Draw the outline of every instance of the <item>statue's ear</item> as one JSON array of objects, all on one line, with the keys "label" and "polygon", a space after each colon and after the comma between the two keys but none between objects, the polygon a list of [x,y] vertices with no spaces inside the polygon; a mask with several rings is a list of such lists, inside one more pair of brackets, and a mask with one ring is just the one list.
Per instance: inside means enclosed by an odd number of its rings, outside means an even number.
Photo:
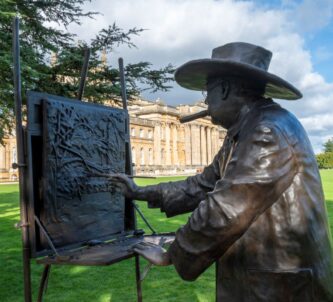
[{"label": "statue's ear", "polygon": [[225,100],[228,96],[230,89],[230,84],[228,80],[223,80],[221,83],[221,96],[222,100]]}]

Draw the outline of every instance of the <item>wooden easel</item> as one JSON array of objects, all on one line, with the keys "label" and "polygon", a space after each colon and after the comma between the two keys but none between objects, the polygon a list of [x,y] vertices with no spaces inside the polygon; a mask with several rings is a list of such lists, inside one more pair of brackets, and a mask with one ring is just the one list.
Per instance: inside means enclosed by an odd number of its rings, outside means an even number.
[{"label": "wooden easel", "polygon": [[[48,172],[48,159],[52,157],[50,137],[54,137],[48,132],[53,116],[48,119],[49,115],[58,107],[87,112],[86,120],[94,112],[117,118],[121,126],[123,138],[120,145],[124,155],[123,166],[120,172],[132,175],[132,166],[126,91],[123,63],[123,59],[119,59],[120,78],[122,86],[122,109],[117,109],[64,98],[43,93],[29,92],[27,101],[28,123],[24,129],[22,123],[19,36],[19,19],[15,18],[13,26],[14,77],[15,91],[16,131],[18,156],[18,163],[13,166],[19,169],[20,197],[20,208],[21,218],[19,226],[22,230],[23,256],[24,290],[25,302],[32,302],[31,275],[30,265],[32,259],[36,259],[38,264],[42,264],[44,268],[40,282],[37,301],[41,302],[47,286],[50,272],[52,265],[104,266],[113,264],[128,258],[135,257],[135,268],[137,295],[137,301],[142,302],[141,278],[140,273],[139,256],[132,251],[132,246],[143,241],[151,242],[157,244],[173,240],[174,236],[170,234],[156,234],[148,223],[147,225],[154,233],[145,237],[143,231],[138,229],[136,224],[135,209],[145,219],[133,200],[123,199],[114,193],[110,193],[103,189],[83,193],[84,197],[72,193],[67,196],[59,196],[58,188],[54,183],[54,175]],[[117,222],[121,221],[121,228],[109,226],[105,223],[101,227],[95,223],[95,232],[89,229],[84,233],[81,229],[82,223],[77,225],[71,219],[69,224],[56,214],[48,212],[50,205],[56,207],[58,199],[73,200],[80,200],[83,204],[87,198],[90,209],[94,209],[95,205],[92,198],[98,194],[103,194],[102,203],[107,197],[116,198],[119,206],[123,205],[123,216],[117,216]],[[85,55],[78,96],[82,98],[88,65],[89,55],[88,50]],[[88,160],[85,164],[88,170],[95,169],[94,163]],[[73,152],[77,159],[84,161],[83,155]],[[50,187],[55,189],[55,194],[46,195]],[[59,228],[57,224],[52,221],[62,221],[63,225]],[[71,232],[77,232],[78,238],[71,236]],[[81,203],[77,210],[79,216],[82,207]],[[58,229],[66,229],[66,233],[62,234]],[[102,181],[98,183],[105,185],[106,180]],[[107,213],[112,214],[112,206]],[[58,219],[52,220],[51,215]],[[48,201],[48,207],[44,206]],[[54,197],[56,202],[52,203]],[[93,211],[89,214],[94,215]]]}]

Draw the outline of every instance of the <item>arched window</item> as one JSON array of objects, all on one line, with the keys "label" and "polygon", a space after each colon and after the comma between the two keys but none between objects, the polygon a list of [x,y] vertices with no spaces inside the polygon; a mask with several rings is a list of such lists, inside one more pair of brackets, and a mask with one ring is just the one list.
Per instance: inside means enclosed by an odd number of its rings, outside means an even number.
[{"label": "arched window", "polygon": [[132,163],[134,163],[135,165],[136,161],[136,156],[135,147],[132,147]]},{"label": "arched window", "polygon": [[140,151],[140,159],[141,165],[144,165],[145,164],[144,155],[144,148],[141,148]]},{"label": "arched window", "polygon": [[131,136],[135,136],[135,128],[131,128]]},{"label": "arched window", "polygon": [[153,153],[152,148],[149,148],[148,157],[148,163],[151,165],[153,165]]},{"label": "arched window", "polygon": [[152,130],[149,130],[148,133],[148,138],[151,139],[153,138],[153,134]]},{"label": "arched window", "polygon": [[142,129],[141,128],[139,134],[140,138],[143,138],[144,136],[144,130]]}]

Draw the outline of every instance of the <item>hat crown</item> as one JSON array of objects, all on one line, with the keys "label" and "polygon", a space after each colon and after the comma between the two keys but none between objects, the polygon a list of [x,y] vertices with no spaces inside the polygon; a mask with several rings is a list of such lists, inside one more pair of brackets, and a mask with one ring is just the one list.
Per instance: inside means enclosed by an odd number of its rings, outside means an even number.
[{"label": "hat crown", "polygon": [[272,57],[272,52],[262,47],[247,43],[241,42],[230,43],[213,49],[212,54],[212,59],[218,59],[232,61],[250,65],[254,66],[263,70],[267,71]]}]

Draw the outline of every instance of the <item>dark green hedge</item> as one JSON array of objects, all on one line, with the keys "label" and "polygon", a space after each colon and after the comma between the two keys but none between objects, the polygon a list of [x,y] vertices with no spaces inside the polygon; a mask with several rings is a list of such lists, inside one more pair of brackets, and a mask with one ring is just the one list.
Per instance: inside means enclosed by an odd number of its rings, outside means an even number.
[{"label": "dark green hedge", "polygon": [[316,155],[317,162],[320,169],[326,169],[333,168],[333,152],[325,152],[327,153],[323,153]]}]

